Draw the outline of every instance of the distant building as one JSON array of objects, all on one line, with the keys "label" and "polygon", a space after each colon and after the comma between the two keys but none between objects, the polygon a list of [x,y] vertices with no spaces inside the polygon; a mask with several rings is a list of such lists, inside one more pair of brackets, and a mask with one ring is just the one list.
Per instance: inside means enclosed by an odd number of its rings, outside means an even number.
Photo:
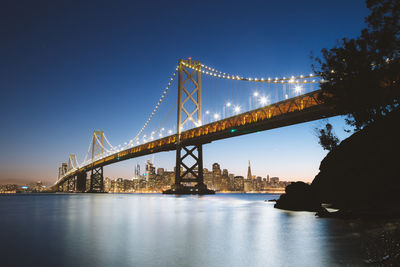
[{"label": "distant building", "polygon": [[250,163],[250,159],[248,162],[248,166],[247,179],[250,180],[252,179],[251,168]]},{"label": "distant building", "polygon": [[278,184],[279,182],[279,178],[277,177],[271,177],[269,180],[271,184]]},{"label": "distant building", "polygon": [[234,179],[233,187],[232,190],[235,191],[244,191],[244,177],[242,176],[235,176]]},{"label": "distant building", "polygon": [[213,182],[214,188],[216,191],[220,191],[221,189],[222,182],[222,178],[220,166],[218,163],[214,163],[212,166],[213,168],[212,172],[213,178]]},{"label": "distant building", "polygon": [[157,175],[162,176],[164,175],[164,168],[158,168],[157,171]]},{"label": "distant building", "polygon": [[136,166],[135,164],[134,177],[134,178],[138,179],[141,178],[140,166],[138,163]]},{"label": "distant building", "polygon": [[146,178],[147,182],[150,178],[154,178],[155,174],[155,168],[151,162],[149,161],[151,160],[147,160],[146,165]]},{"label": "distant building", "polygon": [[246,179],[244,182],[244,191],[247,192],[254,191],[253,186],[252,180],[250,179]]},{"label": "distant building", "polygon": [[111,189],[111,179],[107,177],[104,179],[104,190],[105,192],[109,192]]},{"label": "distant building", "polygon": [[204,168],[203,170],[204,184],[208,187],[206,188],[214,189],[213,177],[213,173],[208,170],[209,169]]}]

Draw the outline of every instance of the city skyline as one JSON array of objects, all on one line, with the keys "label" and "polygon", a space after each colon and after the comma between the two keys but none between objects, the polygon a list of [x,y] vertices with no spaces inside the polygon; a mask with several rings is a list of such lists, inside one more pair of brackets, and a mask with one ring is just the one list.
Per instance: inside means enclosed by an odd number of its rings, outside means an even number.
[{"label": "city skyline", "polygon": [[[247,176],[238,175],[231,172],[216,162],[212,164],[211,168],[203,168],[204,182],[207,187],[217,192],[232,193],[284,193],[285,187],[296,180],[283,180],[278,177],[269,175],[263,176],[252,174],[250,160],[248,163]],[[135,175],[132,177],[118,177],[116,178],[104,177],[104,193],[160,193],[171,188],[175,181],[175,168],[171,170],[156,166],[148,159],[142,168],[139,164],[135,165]],[[9,184],[0,184],[0,193],[4,194],[23,193],[27,193],[54,192],[53,185],[45,184],[41,180],[24,184],[7,183]],[[63,192],[74,192],[75,186],[72,188],[66,183],[62,185]],[[86,188],[90,188],[90,179],[86,179]],[[62,168],[67,168],[67,164],[63,164]],[[181,168],[181,174],[185,171]]]},{"label": "city skyline", "polygon": [[[190,29],[188,25],[165,21],[165,17],[150,4],[132,4],[125,10],[122,4],[111,5],[107,19],[101,8],[70,4],[27,5],[26,9],[35,12],[26,12],[11,4],[5,9],[16,16],[3,16],[4,25],[15,25],[16,31],[5,29],[6,37],[1,54],[3,60],[1,78],[5,94],[4,103],[1,107],[4,129],[1,140],[2,150],[0,157],[0,182],[44,180],[50,182],[56,180],[58,165],[67,161],[69,153],[76,153],[79,161],[83,159],[93,130],[102,128],[114,144],[120,144],[128,140],[137,133],[145,122],[179,58],[191,57],[235,73],[255,75],[287,76],[311,72],[310,51],[318,55],[321,48],[333,46],[338,38],[355,36],[363,26],[362,19],[367,11],[362,1],[351,3],[347,10],[342,10],[340,3],[330,6],[331,14],[341,14],[342,21],[334,25],[328,22],[334,17],[323,13],[329,4],[316,2],[312,8],[305,8],[299,3],[291,2],[290,8],[281,3],[266,4],[261,1],[255,1],[261,8],[255,10],[254,6],[231,3],[229,14],[224,13],[224,3],[202,5],[202,14],[208,15],[209,20],[195,23],[194,42],[176,43],[176,39]],[[311,181],[318,172],[319,163],[326,154],[319,146],[312,130],[321,122],[316,121],[219,141],[204,146],[204,165],[208,166],[217,161],[239,175],[245,175],[247,159],[254,162],[254,172],[263,173],[270,171],[272,176],[287,177],[297,177],[301,180]],[[133,172],[136,159],[105,168],[105,176],[113,177],[126,176]],[[174,166],[175,156],[173,152],[158,153],[154,160],[169,168]],[[167,9],[173,15],[182,17],[182,21],[191,21],[191,17],[180,11],[195,9],[194,3]],[[342,118],[331,118],[331,123],[341,139],[347,135],[342,131],[344,123]],[[253,43],[249,44],[240,35],[251,37]],[[246,14],[240,23],[235,20],[241,14]],[[257,30],[247,31],[250,25],[263,34],[258,34]],[[157,62],[156,67],[150,67],[149,62]],[[219,21],[219,25],[224,31],[215,26],[215,21]],[[148,156],[137,160],[144,162]]]}]

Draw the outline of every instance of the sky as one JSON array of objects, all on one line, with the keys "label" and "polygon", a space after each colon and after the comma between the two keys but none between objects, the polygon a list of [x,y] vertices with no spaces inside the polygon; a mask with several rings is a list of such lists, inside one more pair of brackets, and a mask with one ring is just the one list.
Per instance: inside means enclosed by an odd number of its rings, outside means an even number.
[{"label": "sky", "polygon": [[[312,72],[312,55],[319,56],[322,48],[331,48],[343,37],[356,37],[365,26],[364,17],[369,14],[363,0],[310,1],[79,1],[15,1],[3,0],[0,5],[0,88],[1,92],[0,119],[0,183],[21,183],[40,180],[49,183],[56,182],[59,164],[67,162],[69,154],[76,153],[79,162],[85,157],[93,130],[103,130],[112,144],[122,144],[136,135],[148,118],[175,69],[179,59],[191,57],[225,72],[255,77],[280,77]],[[284,180],[298,180],[311,181],[318,172],[320,162],[327,153],[319,145],[313,129],[322,125],[327,121],[315,121],[214,142],[204,146],[204,168],[210,168],[215,161],[235,175],[246,175],[248,163],[250,159],[253,174],[261,176],[277,176]],[[112,178],[132,178],[135,164],[143,164],[148,159],[152,159],[157,167],[172,169],[175,163],[175,152],[165,152],[134,159],[105,167],[105,176]],[[349,135],[342,130],[346,127],[342,117],[329,118],[337,135],[342,139]],[[170,90],[177,92],[174,85]]]}]

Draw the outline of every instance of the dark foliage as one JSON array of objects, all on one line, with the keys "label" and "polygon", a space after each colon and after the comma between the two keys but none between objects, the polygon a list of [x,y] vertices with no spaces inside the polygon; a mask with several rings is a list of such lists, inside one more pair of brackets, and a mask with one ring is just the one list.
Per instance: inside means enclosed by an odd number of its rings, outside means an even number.
[{"label": "dark foliage", "polygon": [[344,39],[334,48],[322,50],[322,58],[316,58],[317,66],[313,66],[315,72],[320,74],[327,82],[321,85],[321,89],[326,94],[321,94],[321,98],[333,105],[344,114],[347,114],[347,123],[357,131],[369,124],[380,119],[399,107],[400,91],[400,0],[366,0],[367,6],[371,11],[370,15],[366,18],[367,28],[363,30],[358,38],[352,39]]},{"label": "dark foliage", "polygon": [[338,146],[338,145],[340,141],[339,140],[332,131],[332,127],[333,128],[331,124],[327,123],[325,126],[325,128],[319,129],[314,129],[316,130],[316,134],[319,139],[319,143],[325,151],[326,150],[330,151],[333,149]]}]

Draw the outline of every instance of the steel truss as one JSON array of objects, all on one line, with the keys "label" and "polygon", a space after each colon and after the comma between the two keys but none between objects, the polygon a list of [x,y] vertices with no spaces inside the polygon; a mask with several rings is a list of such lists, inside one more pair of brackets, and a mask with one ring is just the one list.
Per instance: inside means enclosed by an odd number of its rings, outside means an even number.
[{"label": "steel truss", "polygon": [[90,187],[88,192],[93,192],[91,193],[100,192],[104,192],[104,186],[103,171],[103,167],[97,167],[99,168],[94,168],[91,170],[90,181]]}]

